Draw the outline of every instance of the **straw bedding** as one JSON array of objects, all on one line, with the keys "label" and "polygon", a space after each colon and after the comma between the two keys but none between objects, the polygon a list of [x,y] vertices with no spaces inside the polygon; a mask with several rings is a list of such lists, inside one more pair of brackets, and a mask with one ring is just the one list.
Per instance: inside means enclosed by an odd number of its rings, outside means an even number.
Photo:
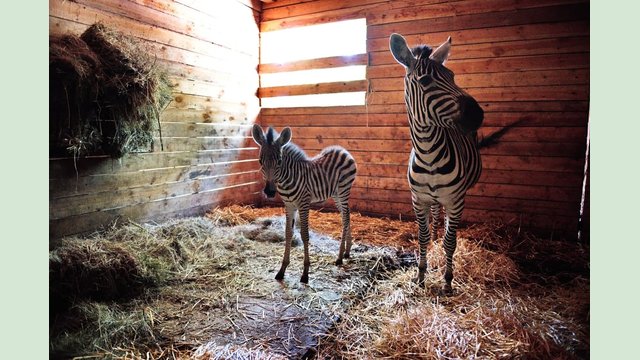
[{"label": "straw bedding", "polygon": [[279,359],[290,358],[360,359],[373,358],[406,359],[457,358],[589,358],[589,302],[588,249],[571,244],[540,239],[500,224],[479,225],[459,230],[455,264],[454,293],[448,297],[441,294],[444,252],[439,241],[428,252],[429,270],[425,289],[415,286],[417,244],[414,235],[416,224],[351,214],[355,248],[345,267],[335,267],[340,229],[339,214],[311,210],[310,223],[312,240],[309,286],[298,283],[302,268],[302,253],[298,234],[283,284],[273,279],[282,259],[284,223],[282,208],[257,208],[234,206],[212,211],[204,217],[174,220],[161,224],[124,224],[87,238],[72,238],[53,244],[50,253],[50,290],[57,305],[50,318],[51,358],[93,355],[105,358]]}]

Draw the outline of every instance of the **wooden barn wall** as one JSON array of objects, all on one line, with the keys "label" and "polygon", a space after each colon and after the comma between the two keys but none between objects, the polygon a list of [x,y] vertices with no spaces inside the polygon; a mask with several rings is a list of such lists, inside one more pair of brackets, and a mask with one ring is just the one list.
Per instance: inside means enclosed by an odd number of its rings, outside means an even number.
[{"label": "wooden barn wall", "polygon": [[257,153],[254,141],[247,141],[250,127],[255,121],[259,111],[256,93],[258,85],[259,31],[258,26],[261,4],[258,0],[233,0],[211,1],[183,0],[128,1],[82,0],[69,1],[49,0],[50,34],[67,33],[80,34],[93,23],[100,22],[139,39],[152,47],[159,63],[168,69],[174,88],[173,99],[161,116],[163,152],[156,139],[155,151],[128,155],[118,160],[102,157],[81,158],[74,162],[73,158],[51,158],[49,174],[50,210],[50,237],[93,231],[118,219],[122,222],[131,219],[137,221],[161,220],[172,217],[200,214],[218,205],[229,203],[254,203],[259,190]]},{"label": "wooden barn wall", "polygon": [[482,150],[484,171],[480,181],[468,194],[464,219],[471,222],[499,219],[529,228],[544,230],[545,234],[576,233],[583,175],[589,94],[589,3],[585,1],[541,0],[467,0],[461,1],[407,0],[287,1],[264,3],[260,28],[263,32],[298,26],[367,17],[367,78],[369,90],[367,106],[261,109],[260,123],[278,127],[289,126],[293,127],[293,140],[312,156],[329,144],[339,144],[350,150],[358,162],[359,170],[351,202],[353,209],[366,213],[396,217],[412,217],[411,200],[406,178],[410,142],[403,96],[403,68],[394,61],[388,49],[389,35],[394,32],[403,34],[411,46],[422,43],[438,45],[451,35],[453,46],[447,66],[455,72],[457,83],[479,101],[486,114],[481,133],[488,134],[518,120],[523,121],[503,137],[499,145]]}]

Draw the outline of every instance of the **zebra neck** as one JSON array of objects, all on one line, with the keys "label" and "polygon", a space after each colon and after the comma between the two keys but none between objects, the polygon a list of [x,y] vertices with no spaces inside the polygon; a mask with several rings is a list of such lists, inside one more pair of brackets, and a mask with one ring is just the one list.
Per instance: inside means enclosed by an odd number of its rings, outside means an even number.
[{"label": "zebra neck", "polygon": [[462,147],[456,145],[467,143],[470,139],[458,131],[459,130],[440,127],[431,126],[418,129],[411,128],[411,139],[415,157],[414,162],[417,161],[422,168],[439,168],[445,163],[449,162],[456,157],[455,153]]},{"label": "zebra neck", "polygon": [[308,157],[303,150],[293,143],[290,143],[282,147],[282,159],[281,170],[276,180],[278,183],[282,183],[290,181],[295,177],[300,174],[300,169],[303,169],[309,161]]}]

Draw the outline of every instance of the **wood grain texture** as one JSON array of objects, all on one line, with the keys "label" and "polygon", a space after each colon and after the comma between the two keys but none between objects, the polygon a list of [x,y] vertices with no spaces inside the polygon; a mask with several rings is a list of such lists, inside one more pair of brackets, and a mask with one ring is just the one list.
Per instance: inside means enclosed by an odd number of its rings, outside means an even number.
[{"label": "wood grain texture", "polygon": [[[411,148],[404,99],[404,70],[389,53],[389,34],[400,32],[411,45],[425,44],[438,45],[450,35],[454,41],[447,65],[456,75],[456,83],[477,99],[486,114],[480,134],[485,136],[506,126],[517,123],[496,145],[482,150],[483,174],[477,186],[470,190],[464,220],[473,222],[498,219],[542,231],[546,234],[575,234],[584,163],[585,142],[590,93],[589,3],[581,0],[472,0],[450,1],[426,0],[373,1],[286,0],[263,4],[261,32],[363,17],[367,19],[367,103],[363,106],[263,109],[260,114],[261,124],[281,128],[289,125],[293,131],[293,141],[313,156],[326,146],[341,145],[350,151],[358,163],[358,174],[351,204],[355,210],[374,215],[413,218],[406,176],[408,156]],[[278,66],[264,65],[264,72],[278,71]],[[280,95],[295,89],[276,89]]]},{"label": "wood grain texture", "polygon": [[168,72],[173,88],[172,100],[160,116],[162,137],[157,132],[152,152],[131,154],[117,160],[104,157],[49,159],[49,202],[50,236],[56,237],[93,231],[116,220],[153,221],[174,217],[199,214],[223,203],[253,203],[258,196],[260,174],[255,143],[248,138],[250,127],[255,121],[259,111],[259,101],[256,95],[259,82],[257,70],[259,54],[259,17],[262,6],[258,0],[224,0],[213,2],[203,2],[187,0],[129,1],[83,0],[71,1],[51,0],[49,4],[49,25],[51,34],[69,33],[78,35],[95,22],[99,21],[139,40]]}]

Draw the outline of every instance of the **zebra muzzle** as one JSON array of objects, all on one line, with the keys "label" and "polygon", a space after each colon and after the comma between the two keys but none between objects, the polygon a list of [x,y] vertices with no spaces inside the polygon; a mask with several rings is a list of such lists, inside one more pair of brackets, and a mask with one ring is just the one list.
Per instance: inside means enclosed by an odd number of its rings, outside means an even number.
[{"label": "zebra muzzle", "polygon": [[478,130],[482,123],[484,118],[484,112],[476,100],[469,96],[464,96],[460,98],[461,112],[461,117],[458,123],[458,125],[463,132],[467,133]]},{"label": "zebra muzzle", "polygon": [[263,190],[264,194],[269,198],[271,198],[275,197],[276,191],[276,189],[275,184],[271,183],[272,182],[267,182],[264,189]]}]

